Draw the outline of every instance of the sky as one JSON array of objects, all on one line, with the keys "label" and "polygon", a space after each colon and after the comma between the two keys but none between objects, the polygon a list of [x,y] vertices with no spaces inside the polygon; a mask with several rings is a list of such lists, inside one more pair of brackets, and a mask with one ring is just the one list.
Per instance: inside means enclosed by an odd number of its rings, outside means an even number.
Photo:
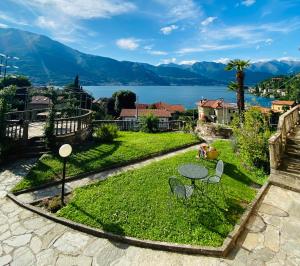
[{"label": "sky", "polygon": [[275,59],[282,60],[289,59],[300,60],[300,0],[154,0],[0,0],[0,27],[11,27],[46,35],[82,52],[123,60],[149,63],[155,65],[165,63],[190,64],[196,61],[206,61],[225,62],[234,58],[249,59],[253,62]]}]

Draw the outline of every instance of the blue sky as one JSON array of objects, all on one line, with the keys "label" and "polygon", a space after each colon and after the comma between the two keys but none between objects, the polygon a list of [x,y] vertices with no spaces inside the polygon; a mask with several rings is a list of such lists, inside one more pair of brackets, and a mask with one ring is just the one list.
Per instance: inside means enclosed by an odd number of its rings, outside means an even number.
[{"label": "blue sky", "polygon": [[118,60],[145,62],[155,64],[172,62],[177,63],[191,63],[195,61],[217,61],[224,62],[229,59],[240,58],[254,61],[274,59],[291,59],[300,60],[300,0],[204,0],[200,1],[192,0],[0,0],[0,27],[13,27],[46,35],[67,45],[84,52],[114,58]]}]

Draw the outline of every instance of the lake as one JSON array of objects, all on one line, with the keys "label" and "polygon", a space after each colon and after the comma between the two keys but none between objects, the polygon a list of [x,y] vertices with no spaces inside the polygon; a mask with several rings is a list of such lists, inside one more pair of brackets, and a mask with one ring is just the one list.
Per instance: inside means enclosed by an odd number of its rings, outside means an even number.
[{"label": "lake", "polygon": [[[210,99],[218,99],[223,98],[227,102],[236,103],[236,94],[228,90],[226,86],[84,86],[84,89],[91,93],[96,99],[103,97],[110,97],[114,92],[122,89],[126,90],[130,90],[136,93],[137,96],[140,103],[152,103],[160,101],[166,102],[172,104],[181,104],[188,108],[195,108],[197,102],[203,98]],[[272,99],[246,94],[245,97],[245,101],[251,105],[258,104],[265,107],[270,107]]]}]

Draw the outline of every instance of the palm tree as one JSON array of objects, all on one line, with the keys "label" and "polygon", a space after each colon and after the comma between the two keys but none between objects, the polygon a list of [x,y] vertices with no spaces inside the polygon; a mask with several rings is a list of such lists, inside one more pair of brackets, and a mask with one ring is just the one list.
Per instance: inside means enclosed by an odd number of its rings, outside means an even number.
[{"label": "palm tree", "polygon": [[227,65],[225,69],[225,70],[229,71],[236,70],[236,83],[232,83],[229,85],[229,89],[236,90],[237,94],[237,103],[240,116],[241,115],[245,108],[244,93],[244,82],[245,74],[244,72],[245,68],[249,67],[250,65],[250,61],[248,60],[246,61],[238,59],[234,59],[236,60],[230,60]]}]

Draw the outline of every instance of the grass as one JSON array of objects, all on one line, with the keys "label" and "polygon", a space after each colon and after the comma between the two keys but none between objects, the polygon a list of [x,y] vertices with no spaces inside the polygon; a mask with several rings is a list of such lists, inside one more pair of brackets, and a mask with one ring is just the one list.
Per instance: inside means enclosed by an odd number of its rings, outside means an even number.
[{"label": "grass", "polygon": [[[172,132],[152,134],[139,132],[119,132],[119,136],[114,142],[105,144],[91,144],[87,146],[78,147],[70,157],[68,160],[67,169],[67,176],[75,175],[96,170],[101,170],[116,165],[129,163],[134,160],[146,158],[157,153],[164,152],[190,144],[196,143],[199,141],[193,134],[177,133]],[[13,189],[13,191],[18,191],[24,189],[33,187],[55,179],[62,171],[62,161],[58,155],[51,155],[40,159],[34,167],[30,171],[25,178],[18,183]]]},{"label": "grass", "polygon": [[[177,156],[153,163],[142,168],[126,172],[89,186],[76,189],[73,197],[66,207],[60,210],[56,215],[87,225],[117,234],[146,239],[177,243],[203,245],[217,247],[222,245],[223,241],[239,219],[247,205],[255,196],[256,192],[252,185],[261,184],[266,180],[266,176],[258,177],[253,171],[249,172],[242,167],[238,155],[234,154],[231,143],[227,141],[218,141],[213,144],[221,153],[220,157],[225,163],[225,169],[222,180],[227,198],[223,198],[219,185],[210,185],[204,195],[194,194],[191,199],[184,202],[170,195],[168,180],[170,176],[177,175],[185,184],[190,184],[190,180],[180,177],[177,171],[179,165],[192,162],[198,164],[204,165],[208,168],[210,173],[214,172],[216,162],[195,159],[196,151],[191,151]],[[196,181],[199,186],[201,181]]]}]

